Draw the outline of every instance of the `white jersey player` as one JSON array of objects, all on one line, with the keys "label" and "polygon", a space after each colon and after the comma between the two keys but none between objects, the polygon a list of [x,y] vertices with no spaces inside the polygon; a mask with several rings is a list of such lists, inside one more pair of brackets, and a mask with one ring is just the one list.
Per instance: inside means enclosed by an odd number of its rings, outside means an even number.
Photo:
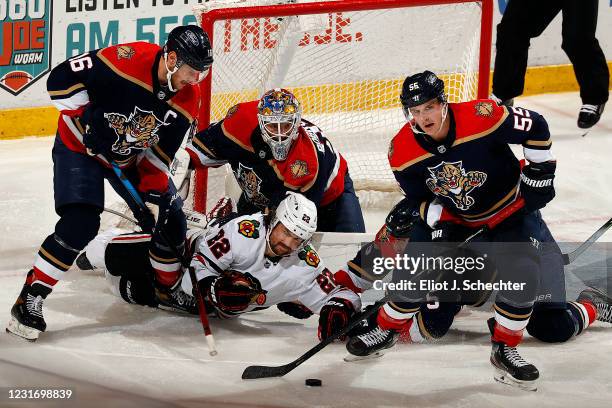
[{"label": "white jersey player", "polygon": [[[272,215],[257,213],[219,222],[205,230],[189,230],[187,240],[192,256],[191,265],[194,269],[198,280],[198,288],[204,296],[209,311],[224,319],[246,312],[277,305],[280,310],[298,318],[305,318],[319,313],[319,337],[325,338],[346,325],[356,310],[360,310],[361,305],[359,296],[349,289],[335,283],[332,273],[326,268],[316,252],[308,243],[317,225],[317,211],[315,205],[301,194],[289,193]],[[140,258],[137,254],[146,250],[147,234],[122,234],[114,230],[99,235],[87,248],[86,257],[94,268],[103,268],[114,293],[131,303],[172,308],[198,314],[189,273],[184,273],[181,282],[170,295],[156,293],[147,276],[150,269],[145,254]]]}]

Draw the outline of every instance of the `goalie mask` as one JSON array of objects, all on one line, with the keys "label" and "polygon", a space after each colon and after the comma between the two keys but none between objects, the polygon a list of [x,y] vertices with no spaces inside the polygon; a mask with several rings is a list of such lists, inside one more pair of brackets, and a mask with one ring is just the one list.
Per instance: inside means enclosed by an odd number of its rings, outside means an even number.
[{"label": "goalie mask", "polygon": [[[163,52],[164,63],[167,70],[166,76],[169,88],[172,92],[176,92],[172,85],[171,78],[181,67],[186,65],[196,79],[193,84],[199,83],[208,75],[210,67],[213,62],[213,51],[207,34],[201,27],[193,25],[186,25],[174,28],[169,34],[168,39],[164,47]],[[177,62],[175,66],[172,70],[169,69],[167,60],[168,54],[173,51],[177,54]]]},{"label": "goalie mask", "polygon": [[260,100],[257,108],[258,112],[257,114],[263,140],[270,148],[274,159],[280,161],[284,161],[287,157],[293,142],[298,136],[298,129],[301,122],[301,106],[293,94],[287,90],[278,88],[266,92]]},{"label": "goalie mask", "polygon": [[406,77],[402,87],[402,91],[400,95],[400,101],[402,105],[402,110],[414,133],[426,133],[417,128],[414,118],[410,111],[411,108],[424,104],[436,98],[443,105],[442,110],[442,118],[440,128],[445,121],[448,111],[448,106],[446,96],[444,90],[444,82],[440,79],[431,71],[426,71]]},{"label": "goalie mask", "polygon": [[288,192],[286,197],[277,207],[267,233],[267,238],[268,246],[272,249],[270,238],[275,227],[280,223],[290,232],[302,241],[296,250],[305,246],[310,240],[317,227],[317,209],[314,203],[301,194]]}]

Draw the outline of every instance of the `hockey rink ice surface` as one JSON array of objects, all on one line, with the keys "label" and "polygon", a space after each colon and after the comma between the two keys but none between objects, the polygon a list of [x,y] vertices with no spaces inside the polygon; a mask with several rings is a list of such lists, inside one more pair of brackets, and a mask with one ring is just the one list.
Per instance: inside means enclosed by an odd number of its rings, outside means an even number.
[{"label": "hockey rink ice surface", "polygon": [[[449,334],[438,344],[419,345],[399,344],[380,359],[349,363],[342,360],[346,353],[344,344],[333,344],[283,378],[243,381],[240,376],[245,367],[253,364],[276,365],[288,363],[316,344],[317,316],[304,321],[290,318],[273,308],[229,321],[211,321],[219,353],[216,357],[209,357],[199,319],[124,303],[110,293],[102,274],[71,269],[43,306],[48,329],[36,343],[29,343],[4,332],[14,302],[38,248],[58,219],[53,210],[51,149],[54,138],[33,138],[0,142],[0,335],[0,407],[57,406],[92,407],[489,407],[612,407],[612,325],[596,322],[583,335],[562,345],[546,345],[527,336],[519,351],[539,368],[541,375],[537,393],[518,390],[495,382],[489,361],[490,343],[485,320],[492,314],[487,308],[462,310]],[[600,123],[583,138],[575,123],[580,101],[576,93],[521,98],[516,105],[536,110],[547,118],[553,137],[553,151],[558,160],[556,184],[557,198],[542,212],[558,242],[582,242],[612,215],[612,105],[608,107]],[[39,402],[10,401],[7,389],[38,388],[71,389],[76,395],[69,401]],[[323,387],[306,387],[303,380],[316,377],[323,381]],[[579,284],[570,285],[570,300],[581,289]],[[612,241],[612,233],[605,234],[600,241]],[[335,267],[342,260],[332,259]]]}]

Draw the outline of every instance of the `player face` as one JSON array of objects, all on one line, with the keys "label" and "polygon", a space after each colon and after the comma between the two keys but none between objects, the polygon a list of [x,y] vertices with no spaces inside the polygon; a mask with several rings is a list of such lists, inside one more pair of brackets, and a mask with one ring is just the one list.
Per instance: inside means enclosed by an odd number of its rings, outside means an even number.
[{"label": "player face", "polygon": [[202,81],[208,74],[210,69],[207,69],[203,71],[198,71],[186,64],[183,64],[178,70],[175,74],[173,74],[171,79],[173,88],[179,90],[183,88],[188,85],[194,85]]},{"label": "player face", "polygon": [[441,103],[436,99],[434,99],[423,104],[410,108],[410,112],[415,122],[426,134],[435,139],[444,138],[448,130],[447,117],[444,117],[443,112],[445,104]]},{"label": "player face", "polygon": [[270,235],[269,241],[270,247],[277,256],[286,256],[297,250],[299,246],[303,243],[303,240],[286,228],[280,221],[273,229]]},{"label": "player face", "polygon": [[269,122],[264,125],[265,131],[270,135],[277,136],[283,138],[288,138],[293,127],[293,124],[290,122]]}]

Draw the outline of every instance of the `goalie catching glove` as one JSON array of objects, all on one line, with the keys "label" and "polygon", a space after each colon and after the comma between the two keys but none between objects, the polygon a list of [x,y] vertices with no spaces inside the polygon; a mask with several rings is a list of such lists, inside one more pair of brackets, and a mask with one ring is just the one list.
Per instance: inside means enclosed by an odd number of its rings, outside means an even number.
[{"label": "goalie catching glove", "polygon": [[262,304],[265,302],[265,297],[266,291],[261,289],[260,283],[249,275],[234,271],[228,271],[224,275],[218,276],[212,276],[202,279],[198,285],[201,293],[217,310],[222,315],[219,317],[228,317],[244,311],[253,303]]},{"label": "goalie catching glove", "polygon": [[[334,297],[327,302],[321,309],[319,319],[318,334],[319,340],[324,340],[342,329],[348,325],[352,317],[355,313],[354,307],[350,301],[342,298]],[[342,336],[339,340],[344,341],[347,336]]]}]

